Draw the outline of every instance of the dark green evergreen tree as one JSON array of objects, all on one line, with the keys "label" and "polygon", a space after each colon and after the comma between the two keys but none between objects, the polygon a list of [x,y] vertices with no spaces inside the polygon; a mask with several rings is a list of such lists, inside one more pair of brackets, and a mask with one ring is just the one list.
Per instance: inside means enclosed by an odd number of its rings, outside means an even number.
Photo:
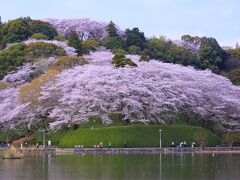
[{"label": "dark green evergreen tree", "polygon": [[227,58],[227,55],[225,51],[221,48],[215,38],[208,38],[204,37],[201,41],[201,44],[198,56],[200,63],[201,68],[204,69],[208,68],[217,73],[221,70],[225,68],[224,66]]},{"label": "dark green evergreen tree", "polygon": [[107,29],[108,36],[102,41],[103,45],[109,49],[124,49],[125,47],[125,42],[122,38],[122,37],[119,36],[117,32],[117,29],[114,23],[112,21],[108,24]]},{"label": "dark green evergreen tree", "polygon": [[75,32],[73,32],[69,35],[68,40],[68,45],[75,48],[78,55],[79,56],[84,54],[84,49],[82,45],[82,42],[79,38],[78,34]]},{"label": "dark green evergreen tree", "polygon": [[55,28],[50,25],[52,24],[49,24],[49,23],[38,20],[32,20],[31,23],[32,32],[35,33],[41,33],[47,36],[49,40],[50,39],[54,39],[55,36],[57,36],[57,32]]},{"label": "dark green evergreen tree", "polygon": [[127,47],[133,46],[137,46],[138,47],[142,50],[144,49],[146,41],[146,39],[143,32],[140,32],[138,28],[133,28],[132,30],[128,29],[125,31],[126,37],[126,43]]},{"label": "dark green evergreen tree", "polygon": [[118,36],[117,31],[115,24],[111,21],[110,22],[107,27],[108,36],[110,37],[114,37]]}]

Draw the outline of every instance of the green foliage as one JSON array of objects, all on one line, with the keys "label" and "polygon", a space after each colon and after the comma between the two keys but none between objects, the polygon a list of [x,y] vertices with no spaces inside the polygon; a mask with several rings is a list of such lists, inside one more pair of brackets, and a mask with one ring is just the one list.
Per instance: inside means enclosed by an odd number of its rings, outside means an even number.
[{"label": "green foliage", "polygon": [[54,37],[54,40],[61,41],[65,41],[66,39],[64,35],[58,35]]},{"label": "green foliage", "polygon": [[143,50],[146,42],[146,39],[143,32],[140,32],[138,28],[133,28],[132,30],[128,29],[125,31],[126,37],[126,43],[127,47],[135,46],[141,48],[139,49]]},{"label": "green foliage", "polygon": [[[69,130],[59,130],[55,132],[53,131],[48,132],[45,137],[47,141],[48,140],[51,140],[52,145],[58,145],[60,140],[72,129],[67,129]],[[34,134],[34,138],[35,144],[38,143],[40,145],[44,144],[43,143],[43,136],[41,132],[37,131]]]},{"label": "green foliage", "polygon": [[38,20],[31,20],[30,22],[31,28],[33,33],[41,33],[47,36],[49,40],[50,39],[54,39],[55,36],[57,36],[57,32],[55,28],[50,25],[52,24],[49,24],[49,23]]},{"label": "green foliage", "polygon": [[88,39],[90,40],[86,40],[82,42],[82,44],[85,50],[88,51],[95,51],[97,47],[99,47],[101,43],[99,43],[101,42],[95,39]]},{"label": "green foliage", "polygon": [[238,141],[240,138],[239,134],[240,136],[240,134],[235,132],[229,132],[225,134],[224,137],[224,141],[228,143],[230,148],[231,147],[232,147],[234,143]]},{"label": "green foliage", "polygon": [[78,34],[76,32],[72,32],[68,38],[68,45],[75,48],[78,55],[78,56],[83,55],[85,51],[83,47],[82,42],[79,38]]},{"label": "green foliage", "polygon": [[237,49],[232,49],[228,50],[228,56],[227,60],[225,64],[225,70],[227,71],[231,71],[235,69],[240,68],[240,48],[235,48]]},{"label": "green foliage", "polygon": [[30,38],[30,39],[43,40],[47,40],[48,38],[48,36],[42,33],[37,33],[33,34]]},{"label": "green foliage", "polygon": [[228,73],[228,77],[231,81],[232,83],[236,85],[240,85],[240,68],[233,70]]},{"label": "green foliage", "polygon": [[64,49],[53,44],[41,42],[35,42],[37,43],[32,43],[27,46],[26,50],[27,56],[29,60],[34,60],[36,58],[46,58],[56,56],[64,56],[66,54]]},{"label": "green foliage", "polygon": [[112,60],[112,64],[116,65],[114,66],[118,68],[121,67],[125,67],[126,65],[133,66],[138,66],[132,61],[130,61],[132,60],[125,57],[127,56],[123,55],[125,54],[119,53],[115,55]]},{"label": "green foliage", "polygon": [[7,73],[16,69],[16,67],[21,66],[25,61],[25,53],[26,45],[22,44],[16,44],[7,49],[0,52],[0,79],[2,79]]},{"label": "green foliage", "polygon": [[5,46],[3,42],[3,38],[2,29],[2,24],[0,24],[0,50],[4,48]]},{"label": "green foliage", "polygon": [[103,45],[109,49],[124,49],[125,47],[125,41],[117,34],[117,30],[114,23],[112,21],[108,24],[107,28],[108,36],[104,39],[102,43],[103,43]]},{"label": "green foliage", "polygon": [[57,34],[57,33],[56,29],[52,27],[49,23],[40,21],[41,20],[32,20],[28,17],[26,18],[20,18],[7,22],[9,23],[4,24],[2,28],[3,40],[4,43],[11,43],[20,42],[27,39],[33,35],[31,34],[37,33],[41,33],[47,36],[47,39],[53,39]]},{"label": "green foliage", "polygon": [[128,50],[129,54],[134,54],[132,55],[140,54],[141,50],[141,48],[135,45],[131,45],[133,46],[128,47]]},{"label": "green foliage", "polygon": [[119,36],[113,37],[109,37],[111,36],[107,37],[103,40],[103,44],[106,48],[111,49],[123,49],[125,48],[125,44],[124,40],[120,37]]},{"label": "green foliage", "polygon": [[201,148],[204,148],[206,145],[208,138],[208,134],[206,134],[206,133],[202,131],[197,131],[199,132],[195,132],[194,135],[194,140],[198,143]]},{"label": "green foliage", "polygon": [[197,58],[194,54],[190,52],[186,49],[175,45],[173,43],[169,41],[167,41],[163,38],[152,38],[148,40],[146,49],[144,51],[145,55],[147,55],[152,58],[157,59],[159,59],[164,62],[181,64],[186,65],[198,66],[199,64],[197,60]]},{"label": "green foliage", "polygon": [[126,55],[128,53],[123,49],[119,48],[115,48],[111,50],[113,51],[112,52],[115,54],[120,54],[118,53]]},{"label": "green foliage", "polygon": [[61,138],[59,143],[60,147],[73,147],[76,145],[84,145],[84,147],[92,147],[97,144],[101,143],[102,141],[105,148],[110,141],[113,147],[124,147],[124,142],[127,141],[128,147],[159,147],[159,129],[162,129],[162,140],[163,146],[167,147],[172,141],[179,142],[186,141],[190,147],[190,143],[195,140],[193,137],[196,132],[200,132],[207,136],[206,146],[214,146],[220,142],[219,138],[210,132],[202,128],[198,127],[177,125],[178,126],[172,125],[151,125],[147,126],[133,125],[131,126],[116,126],[110,127],[88,128],[79,128],[79,129],[67,132],[63,138]]},{"label": "green foliage", "polygon": [[226,60],[226,54],[224,50],[220,47],[217,41],[213,38],[202,38],[202,42],[200,48],[199,54],[200,68],[204,69],[208,68],[212,70],[214,72],[218,72],[222,69],[224,69],[224,64]]},{"label": "green foliage", "polygon": [[32,35],[32,30],[30,22],[32,20],[29,18],[19,18],[14,20],[7,22],[9,23],[4,24],[2,28],[3,38],[4,43],[11,43],[20,42],[24,40],[28,39],[28,37]]},{"label": "green foliage", "polygon": [[22,129],[17,128],[15,129],[8,129],[7,131],[3,132],[1,131],[0,137],[0,141],[7,142],[8,139],[8,142],[11,142],[24,136],[24,131],[23,133]]}]

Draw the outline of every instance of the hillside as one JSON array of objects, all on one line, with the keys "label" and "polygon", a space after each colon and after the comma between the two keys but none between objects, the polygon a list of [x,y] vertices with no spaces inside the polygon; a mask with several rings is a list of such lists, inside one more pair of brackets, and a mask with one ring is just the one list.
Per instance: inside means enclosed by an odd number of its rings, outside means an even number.
[{"label": "hillside", "polygon": [[[113,115],[118,115],[119,119],[128,123],[157,124],[171,124],[181,118],[188,123],[201,125],[216,132],[235,131],[240,131],[240,87],[232,84],[229,79],[215,73],[228,73],[227,67],[228,57],[237,57],[238,48],[228,52],[224,51],[213,38],[184,36],[181,41],[170,41],[163,38],[145,38],[144,34],[136,28],[128,29],[124,32],[118,29],[113,22],[106,24],[86,19],[78,20],[59,20],[49,19],[42,21],[21,18],[2,25],[2,43],[5,47],[0,53],[0,121],[2,130],[21,127],[27,131],[33,131],[40,128],[46,128],[57,129],[63,126],[71,126],[87,122],[93,117],[99,119],[104,124],[111,124]],[[19,35],[19,31],[13,32],[10,27],[20,22],[25,22],[21,26],[29,25],[31,31],[26,30],[24,37]],[[233,79],[238,81],[238,74],[234,73]]]}]

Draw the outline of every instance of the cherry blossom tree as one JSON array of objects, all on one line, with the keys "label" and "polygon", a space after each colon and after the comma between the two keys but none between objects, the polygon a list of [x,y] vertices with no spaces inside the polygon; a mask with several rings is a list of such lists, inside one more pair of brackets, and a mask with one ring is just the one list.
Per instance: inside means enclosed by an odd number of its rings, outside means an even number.
[{"label": "cherry blossom tree", "polygon": [[[48,22],[53,26],[55,27],[59,34],[67,35],[74,31],[75,32],[79,35],[80,39],[84,40],[89,39],[100,39],[98,40],[105,38],[107,35],[107,31],[106,29],[108,24],[107,23],[94,21],[87,18],[83,19],[48,19],[42,20]],[[117,31],[119,35],[123,35],[125,33],[118,28]]]},{"label": "cherry blossom tree", "polygon": [[191,67],[184,67],[180,65],[176,65],[163,63],[152,60],[148,63],[138,61],[139,56],[127,56],[139,65],[136,67],[126,67],[117,69],[110,64],[112,57],[111,52],[97,52],[86,56],[92,64],[83,66],[79,66],[73,69],[65,71],[58,75],[57,82],[43,87],[41,100],[51,102],[50,106],[45,106],[49,111],[50,117],[56,120],[51,126],[54,127],[64,123],[70,123],[72,122],[79,123],[87,121],[90,117],[95,116],[101,118],[103,123],[112,123],[108,116],[113,113],[119,113],[125,115],[125,119],[134,122],[138,121],[146,123],[152,122],[155,123],[163,123],[168,122],[169,114],[173,115],[179,112],[184,111],[190,114],[194,113],[206,119],[220,124],[223,128],[231,124],[232,127],[239,128],[238,124],[240,116],[240,88],[233,85],[227,78],[213,74],[210,70],[202,71],[198,71]]}]

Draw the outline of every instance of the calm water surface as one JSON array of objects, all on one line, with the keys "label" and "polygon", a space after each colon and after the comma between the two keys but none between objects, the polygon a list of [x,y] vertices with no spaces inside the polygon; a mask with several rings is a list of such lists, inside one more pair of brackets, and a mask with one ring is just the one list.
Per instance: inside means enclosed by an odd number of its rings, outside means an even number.
[{"label": "calm water surface", "polygon": [[22,180],[72,180],[118,180],[122,179],[131,180],[152,180],[156,179],[169,180],[240,180],[240,155],[233,154],[221,155],[217,154],[213,155],[211,154],[207,155],[177,154],[172,155],[84,155],[56,155],[58,156],[51,155],[32,157],[28,157],[18,160],[0,160],[0,180],[13,180],[17,179]]}]

